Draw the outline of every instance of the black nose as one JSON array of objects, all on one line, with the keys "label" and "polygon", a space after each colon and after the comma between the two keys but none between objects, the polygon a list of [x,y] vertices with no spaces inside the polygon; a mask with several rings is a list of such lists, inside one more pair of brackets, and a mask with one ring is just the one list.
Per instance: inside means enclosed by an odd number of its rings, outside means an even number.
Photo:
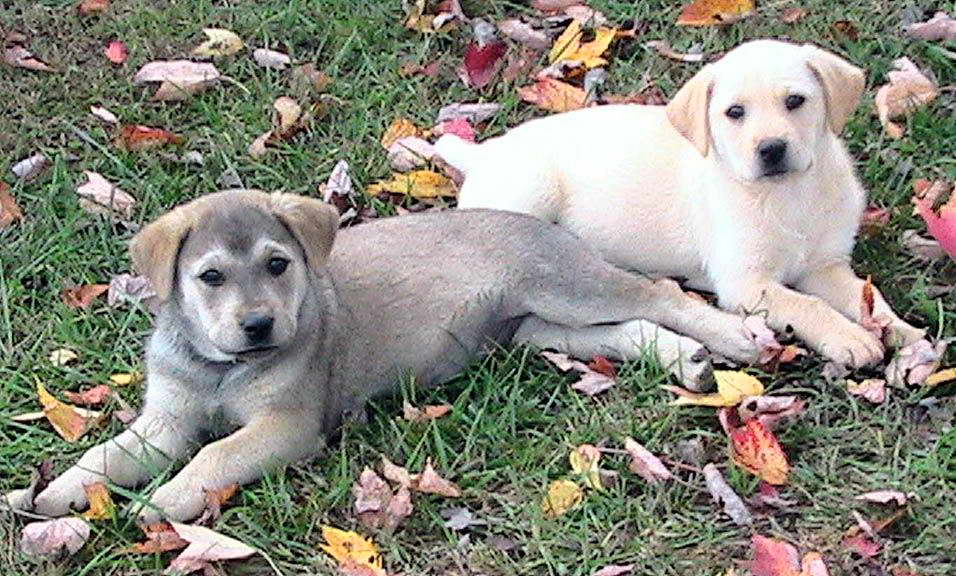
[{"label": "black nose", "polygon": [[787,151],[787,142],[779,138],[769,138],[762,141],[758,144],[757,151],[762,161],[765,166],[773,166],[781,163],[785,156]]},{"label": "black nose", "polygon": [[240,323],[248,341],[253,344],[257,344],[262,343],[269,338],[275,319],[271,316],[259,313],[251,313],[243,318]]}]

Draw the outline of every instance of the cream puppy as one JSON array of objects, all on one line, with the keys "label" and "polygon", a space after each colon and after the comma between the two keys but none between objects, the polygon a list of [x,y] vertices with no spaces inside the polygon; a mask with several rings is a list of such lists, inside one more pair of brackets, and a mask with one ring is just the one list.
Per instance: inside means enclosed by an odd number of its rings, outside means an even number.
[{"label": "cream puppy", "polygon": [[[883,343],[859,324],[862,282],[850,267],[851,254],[866,196],[839,135],[866,87],[863,72],[842,59],[813,46],[759,39],[742,45],[698,72],[666,106],[621,105],[594,107],[534,120],[477,146],[448,135],[438,141],[439,155],[466,174],[458,205],[509,210],[532,214],[566,226],[595,247],[612,263],[644,273],[685,278],[689,286],[715,291],[723,308],[765,314],[769,325],[778,331],[790,327],[811,347],[833,360],[856,367],[878,362],[884,355]],[[877,292],[874,313],[888,318],[895,343],[909,343],[925,335],[899,318]]]}]

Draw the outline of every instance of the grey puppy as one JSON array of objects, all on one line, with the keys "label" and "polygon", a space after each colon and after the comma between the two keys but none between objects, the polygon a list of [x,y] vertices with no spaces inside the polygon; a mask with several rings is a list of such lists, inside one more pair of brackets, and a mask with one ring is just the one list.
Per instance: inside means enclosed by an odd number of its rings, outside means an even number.
[{"label": "grey puppy", "polygon": [[134,267],[149,277],[162,303],[147,351],[147,388],[142,414],[123,434],[92,448],[34,499],[35,511],[58,516],[87,503],[82,485],[103,480],[130,487],[142,484],[176,460],[192,458],[178,474],[157,489],[139,515],[143,521],[192,519],[204,508],[204,491],[257,480],[267,469],[314,455],[347,412],[358,410],[369,397],[391,390],[402,375],[412,375],[420,385],[434,385],[456,374],[490,343],[506,343],[514,339],[577,353],[609,352],[620,358],[634,358],[653,340],[682,369],[700,373],[709,366],[697,342],[653,326],[652,321],[699,339],[728,355],[753,356],[756,352],[740,319],[685,296],[674,283],[636,278],[605,263],[574,236],[556,226],[523,215],[480,210],[392,218],[342,231],[334,242],[338,220],[336,211],[317,199],[249,190],[212,194],[176,208],[142,230],[130,245]]}]

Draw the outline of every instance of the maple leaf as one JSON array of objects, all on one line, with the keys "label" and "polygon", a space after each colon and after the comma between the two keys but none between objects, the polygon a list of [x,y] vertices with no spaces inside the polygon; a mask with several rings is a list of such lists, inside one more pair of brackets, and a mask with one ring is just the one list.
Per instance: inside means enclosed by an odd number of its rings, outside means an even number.
[{"label": "maple leaf", "polygon": [[61,298],[65,305],[71,308],[88,309],[96,299],[109,291],[109,284],[93,284],[91,285],[83,285],[64,289],[61,293]]},{"label": "maple leaf", "polygon": [[442,197],[454,197],[458,193],[455,184],[446,176],[430,170],[418,170],[406,173],[395,173],[391,180],[381,181],[368,187],[365,192],[367,196],[376,196],[383,192],[402,194],[421,199],[428,199]]},{"label": "maple leaf", "polygon": [[724,407],[718,414],[722,425],[731,439],[731,454],[735,463],[772,485],[786,484],[790,468],[785,453],[774,435],[758,418],[739,425],[736,421],[736,412]]},{"label": "maple leaf", "polygon": [[373,541],[351,531],[345,531],[329,526],[322,526],[322,534],[326,544],[320,544],[321,549],[338,562],[340,566],[356,565],[370,569],[375,576],[387,576],[383,568],[381,556]]},{"label": "maple leaf", "polygon": [[559,480],[551,483],[542,504],[542,510],[545,517],[550,518],[554,518],[563,515],[578,505],[583,499],[584,495],[581,489],[575,482],[568,480]]},{"label": "maple leaf", "polygon": [[42,383],[37,382],[37,392],[44,414],[56,432],[68,442],[75,442],[101,421],[101,414],[97,412],[79,409],[56,398],[46,390]]},{"label": "maple leaf", "polygon": [[697,0],[684,7],[677,21],[677,25],[690,26],[704,26],[727,25],[738,21],[752,14],[755,9],[755,0]]},{"label": "maple leaf", "polygon": [[585,107],[586,101],[586,94],[583,89],[571,85],[552,78],[539,78],[532,84],[519,88],[518,93],[522,100],[535,105],[542,109],[554,112],[564,112]]},{"label": "maple leaf", "polygon": [[88,520],[101,520],[112,519],[115,515],[116,507],[105,484],[101,482],[97,482],[83,487],[89,502],[89,509],[81,515]]},{"label": "maple leaf", "polygon": [[673,476],[660,459],[632,438],[629,437],[625,439],[625,449],[631,457],[629,468],[632,472],[640,476],[650,483],[655,484],[661,481],[673,479]]},{"label": "maple leaf", "polygon": [[673,385],[666,385],[662,388],[680,396],[671,403],[676,406],[685,405],[695,405],[717,407],[725,407],[738,405],[745,397],[758,396],[763,394],[764,388],[761,382],[751,375],[738,371],[725,371],[719,370],[714,372],[714,377],[717,383],[717,394],[704,394],[694,393]]}]

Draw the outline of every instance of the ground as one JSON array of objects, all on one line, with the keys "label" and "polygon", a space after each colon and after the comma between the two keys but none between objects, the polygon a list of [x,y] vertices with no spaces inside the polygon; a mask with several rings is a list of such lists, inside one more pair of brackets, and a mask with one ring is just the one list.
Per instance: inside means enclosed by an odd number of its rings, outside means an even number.
[{"label": "ground", "polygon": [[[86,311],[68,309],[58,298],[64,285],[101,282],[129,268],[126,247],[130,234],[80,210],[74,192],[85,170],[98,171],[140,200],[133,219],[145,223],[176,203],[217,189],[221,173],[234,168],[246,186],[313,195],[338,159],[348,159],[358,189],[389,174],[379,135],[397,115],[428,127],[442,104],[481,99],[506,104],[481,135],[486,138],[541,112],[517,100],[514,85],[502,82],[480,93],[467,88],[453,75],[465,45],[461,33],[424,37],[401,27],[401,3],[345,0],[239,1],[115,0],[105,16],[80,17],[72,0],[22,0],[0,6],[0,28],[28,35],[31,50],[59,70],[51,75],[0,67],[0,177],[12,184],[11,164],[39,150],[53,159],[53,167],[37,181],[12,187],[27,219],[0,235],[0,492],[25,484],[37,463],[50,457],[59,472],[83,450],[122,429],[116,421],[70,446],[43,422],[13,423],[8,416],[38,409],[34,388],[38,379],[56,393],[103,381],[112,373],[141,369],[142,343],[151,323],[145,309],[96,305]],[[442,389],[424,391],[405,384],[397,396],[372,405],[367,423],[350,425],[321,460],[291,467],[243,490],[215,527],[260,549],[285,573],[332,573],[318,546],[321,524],[355,528],[349,487],[365,465],[375,466],[381,454],[418,470],[427,458],[465,490],[460,502],[421,496],[414,517],[394,534],[372,533],[391,572],[409,574],[543,574],[585,576],[607,564],[635,564],[639,574],[720,574],[749,557],[751,531],[737,527],[717,511],[693,462],[678,469],[678,480],[655,488],[628,472],[624,456],[609,454],[603,465],[620,472],[622,480],[606,494],[590,493],[584,505],[557,519],[543,519],[539,503],[549,481],[569,475],[567,453],[581,442],[619,447],[626,435],[679,463],[684,440],[698,439],[740,494],[753,495],[758,481],[728,462],[725,437],[710,408],[670,408],[661,370],[639,362],[622,366],[619,385],[598,399],[585,398],[530,349],[501,350]],[[832,48],[868,71],[867,96],[846,130],[847,142],[873,202],[892,211],[890,225],[860,241],[853,262],[860,274],[870,275],[902,316],[945,338],[956,336],[953,295],[934,296],[934,286],[953,284],[956,268],[952,262],[929,266],[916,261],[899,243],[903,230],[924,228],[909,207],[913,179],[955,176],[954,64],[937,45],[903,39],[899,25],[955,6],[951,2],[871,0],[763,0],[756,16],[726,29],[684,29],[674,26],[680,2],[592,1],[615,22],[645,21],[642,39],[617,43],[609,70],[611,92],[625,93],[655,82],[669,96],[697,67],[664,59],[640,47],[643,40],[666,39],[680,51],[697,45],[710,54],[756,37],[782,37]],[[773,393],[801,395],[809,404],[804,417],[778,434],[795,468],[784,495],[799,502],[793,513],[759,516],[754,530],[824,554],[833,574],[887,574],[887,566],[905,565],[921,576],[956,573],[956,435],[945,421],[953,408],[952,387],[937,390],[943,418],[931,419],[920,404],[931,392],[893,389],[887,402],[874,406],[821,379],[819,358],[811,357],[761,378]],[[296,61],[312,61],[334,79],[328,91],[343,102],[306,132],[261,160],[249,158],[247,144],[269,127],[272,101],[287,87],[286,75],[258,68],[245,53],[216,63],[231,80],[183,104],[156,104],[129,80],[136,69],[149,60],[183,57],[201,38],[202,27],[231,28],[249,44],[287,51]],[[33,564],[15,550],[22,519],[2,517],[0,561],[5,574],[156,574],[170,556],[136,556],[123,552],[141,533],[127,517],[96,524],[83,552],[58,564]],[[939,101],[912,117],[903,140],[888,139],[872,112],[872,97],[894,59],[906,55],[950,88]],[[884,548],[872,561],[862,560],[839,545],[854,510],[875,519],[881,510],[852,500],[857,493],[889,487],[917,493],[908,513],[887,535]],[[203,152],[204,167],[176,163],[160,153],[122,153],[88,109],[98,103],[128,122],[169,128],[187,137],[186,149]],[[402,401],[454,404],[452,415],[429,424],[408,423],[400,418]],[[440,510],[463,505],[486,523],[461,534],[444,528]],[[531,10],[518,2],[465,1],[465,13],[495,18]],[[441,60],[446,73],[437,78],[399,76],[401,63]],[[101,51],[112,38],[126,41],[131,57],[124,67],[111,66]],[[80,359],[66,369],[53,367],[46,357],[61,346],[75,350]],[[228,573],[259,574],[269,569],[263,560],[229,564]],[[782,11],[799,5],[809,14],[795,25],[780,22]],[[859,31],[856,39],[833,31],[837,20],[850,20]],[[133,387],[122,394],[137,405],[140,391]]]}]

